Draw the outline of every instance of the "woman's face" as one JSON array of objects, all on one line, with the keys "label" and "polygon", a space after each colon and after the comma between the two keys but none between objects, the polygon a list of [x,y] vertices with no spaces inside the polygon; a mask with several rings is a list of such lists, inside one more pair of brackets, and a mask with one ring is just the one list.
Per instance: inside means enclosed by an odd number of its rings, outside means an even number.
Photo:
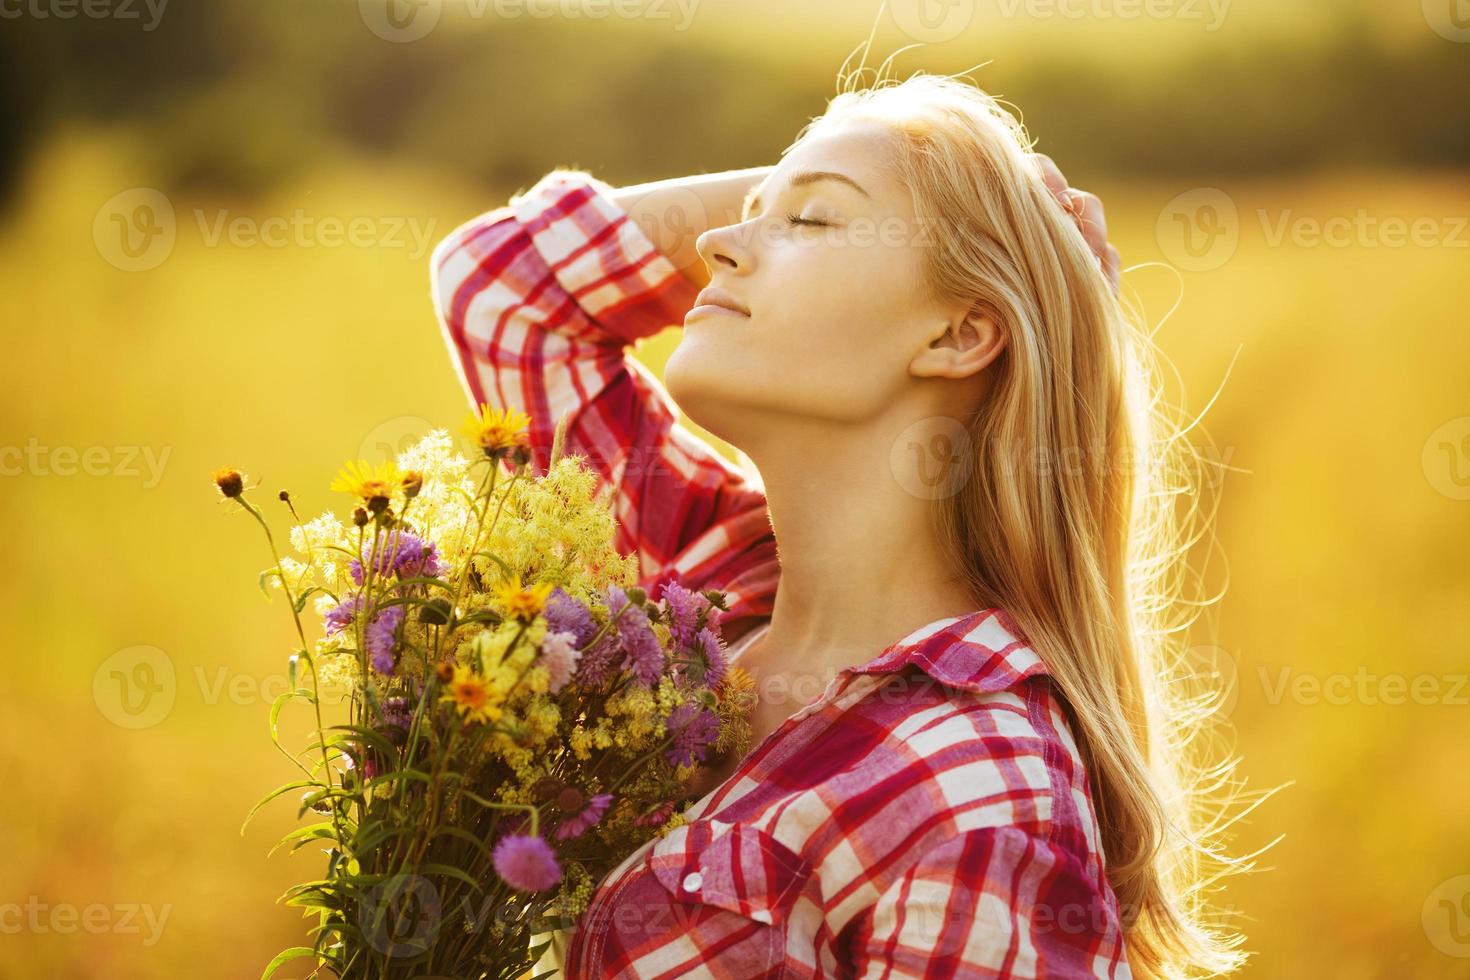
[{"label": "woman's face", "polygon": [[942,328],[948,312],[933,304],[920,284],[925,239],[918,231],[911,193],[885,171],[893,151],[891,131],[879,124],[851,122],[814,132],[793,149],[756,189],[739,223],[708,230],[696,244],[712,275],[710,288],[727,292],[749,315],[695,308],[686,319],[681,342],[667,362],[663,378],[672,397],[695,422],[728,442],[743,447],[795,417],[841,424],[872,419],[912,379],[909,364]]}]

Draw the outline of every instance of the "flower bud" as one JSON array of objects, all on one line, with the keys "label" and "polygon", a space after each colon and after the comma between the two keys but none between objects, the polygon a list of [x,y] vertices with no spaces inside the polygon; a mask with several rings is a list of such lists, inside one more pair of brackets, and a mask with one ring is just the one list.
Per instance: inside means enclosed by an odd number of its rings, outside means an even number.
[{"label": "flower bud", "polygon": [[224,497],[232,499],[240,497],[244,489],[244,478],[240,471],[230,468],[224,468],[216,471],[213,475],[213,482]]},{"label": "flower bud", "polygon": [[419,620],[426,625],[444,625],[449,622],[451,607],[449,601],[441,597],[432,599],[420,607]]}]

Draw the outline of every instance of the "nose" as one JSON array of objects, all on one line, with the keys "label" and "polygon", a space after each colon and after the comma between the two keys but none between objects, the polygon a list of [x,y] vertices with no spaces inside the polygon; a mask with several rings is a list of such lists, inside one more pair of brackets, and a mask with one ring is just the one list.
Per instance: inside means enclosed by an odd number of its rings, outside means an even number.
[{"label": "nose", "polygon": [[747,224],[727,225],[707,230],[696,238],[696,250],[712,272],[722,265],[732,271],[749,271],[753,264],[753,255],[748,244]]}]

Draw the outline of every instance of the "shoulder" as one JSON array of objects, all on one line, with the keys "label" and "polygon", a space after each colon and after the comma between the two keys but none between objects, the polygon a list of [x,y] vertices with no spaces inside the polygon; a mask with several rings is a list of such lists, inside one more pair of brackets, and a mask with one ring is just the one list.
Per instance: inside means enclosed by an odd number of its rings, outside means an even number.
[{"label": "shoulder", "polygon": [[986,610],[907,637],[858,671],[863,693],[838,722],[848,750],[843,769],[818,790],[842,823],[840,832],[851,839],[841,846],[869,857],[860,867],[852,865],[848,889],[863,892],[870,901],[925,860],[943,860],[948,854],[974,858],[969,849],[982,845],[1003,858],[1024,847],[1035,861],[1061,861],[1101,884],[1104,864],[1088,776],[1069,711],[1051,675],[1009,618]]},{"label": "shoulder", "polygon": [[868,728],[872,738],[850,762],[853,774],[881,788],[882,805],[904,807],[913,831],[951,835],[991,827],[1019,827],[1046,838],[1060,825],[1071,825],[1078,819],[1076,791],[1087,792],[1085,773],[1070,722],[1049,678],[1038,675],[1001,690],[977,691],[955,687],[911,665],[892,673],[849,710],[851,724]]},{"label": "shoulder", "polygon": [[869,722],[877,737],[858,765],[893,769],[898,778],[888,785],[901,793],[909,782],[925,788],[933,803],[923,811],[955,833],[992,826],[1022,826],[1044,835],[1081,819],[1077,804],[1090,811],[1086,772],[1068,709],[1046,665],[1010,616],[1000,609],[984,609],[965,616],[936,621],[902,639],[853,673],[871,686],[853,710],[856,720]]},{"label": "shoulder", "polygon": [[[903,937],[899,945],[928,951],[946,935],[978,963],[994,950],[1015,943],[1051,962],[1086,962],[1103,947],[1121,949],[1118,909],[1106,872],[1096,815],[1069,721],[1048,677],[1034,677],[1004,691],[974,692],[917,679],[898,705],[888,737],[857,761],[835,793],[844,822],[839,836],[811,839],[807,857],[822,879],[823,915],[833,932],[860,937]],[[1021,970],[1022,959],[993,975],[1042,975]]]}]

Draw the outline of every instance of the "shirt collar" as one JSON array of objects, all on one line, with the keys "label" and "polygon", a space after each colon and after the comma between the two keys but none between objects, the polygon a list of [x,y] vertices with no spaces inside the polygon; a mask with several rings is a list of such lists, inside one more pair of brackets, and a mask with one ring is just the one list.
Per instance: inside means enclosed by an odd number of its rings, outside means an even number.
[{"label": "shirt collar", "polygon": [[977,693],[988,693],[1010,689],[1032,676],[1050,673],[1012,617],[1001,608],[986,608],[962,616],[942,618],[919,628],[888,647],[877,657],[863,665],[846,669],[844,673],[867,674],[895,673],[911,664],[945,685]]}]

